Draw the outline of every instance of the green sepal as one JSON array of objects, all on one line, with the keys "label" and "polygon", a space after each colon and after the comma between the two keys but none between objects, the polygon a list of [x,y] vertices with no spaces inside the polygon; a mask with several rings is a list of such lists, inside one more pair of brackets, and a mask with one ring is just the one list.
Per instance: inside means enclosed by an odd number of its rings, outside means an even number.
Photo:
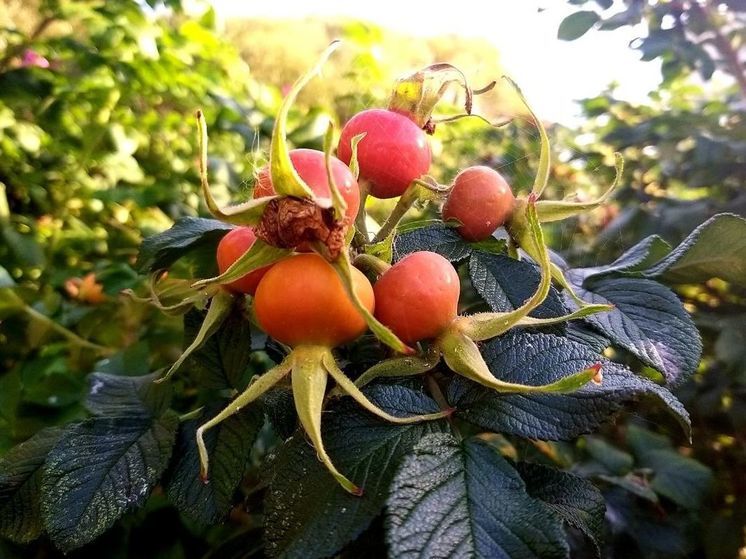
[{"label": "green sepal", "polygon": [[537,204],[537,212],[541,223],[557,221],[572,217],[582,213],[590,211],[602,205],[611,195],[617,186],[621,178],[624,167],[624,160],[621,154],[615,152],[615,178],[607,190],[598,198],[592,201],[586,202],[550,201],[539,201]]},{"label": "green sepal", "polygon": [[363,133],[358,134],[351,138],[351,155],[350,162],[348,167],[356,180],[359,178],[359,174],[358,147],[359,143],[363,140],[367,133],[363,131]]},{"label": "green sepal", "polygon": [[364,318],[368,326],[375,336],[382,342],[399,353],[410,355],[414,353],[414,350],[401,341],[390,329],[378,321],[373,315],[362,303],[353,288],[352,267],[347,251],[343,250],[339,258],[331,263],[333,267],[337,272],[343,284],[348,295],[356,308]]},{"label": "green sepal", "polygon": [[[495,337],[506,332],[545,301],[551,286],[551,265],[542,230],[538,220],[534,195],[532,194],[524,205],[517,208],[511,225],[515,222],[520,224],[521,246],[538,262],[541,273],[540,281],[534,294],[522,305],[513,311],[502,313],[482,313],[466,316],[458,317],[454,323],[455,327],[473,340],[480,341]],[[520,212],[521,216],[515,216],[516,212]]]},{"label": "green sepal", "polygon": [[538,199],[540,197],[547,185],[550,171],[550,142],[545,128],[543,124],[531,107],[519,86],[509,76],[503,76],[510,84],[514,89],[533,120],[538,130],[540,138],[540,148],[539,165],[532,189],[531,193],[535,195]]},{"label": "green sepal", "polygon": [[337,470],[327,453],[324,446],[321,431],[322,410],[324,402],[328,377],[327,369],[324,364],[324,359],[330,352],[329,348],[317,346],[299,346],[293,350],[293,368],[291,376],[294,401],[300,423],[310,439],[319,458],[337,481],[345,490],[354,495],[358,496],[362,495],[363,490]]},{"label": "green sepal", "polygon": [[434,413],[415,415],[400,417],[394,416],[386,412],[371,402],[353,381],[349,379],[343,371],[338,366],[330,351],[322,357],[324,364],[328,373],[335,381],[340,389],[346,394],[354,399],[358,404],[371,413],[387,421],[397,424],[410,424],[425,421],[441,419],[449,416],[453,413],[454,409],[450,408]]},{"label": "green sepal", "polygon": [[211,214],[216,218],[235,225],[256,225],[260,221],[267,204],[279,196],[271,196],[253,199],[237,205],[220,208],[211,193],[207,173],[207,144],[208,138],[205,118],[201,110],[198,110],[196,115],[198,124],[199,171],[202,192],[204,200]]},{"label": "green sepal", "polygon": [[203,344],[211,335],[215,333],[225,319],[230,313],[233,303],[233,296],[225,290],[221,289],[215,293],[212,299],[203,323],[193,341],[183,352],[179,358],[167,371],[164,375],[155,381],[157,383],[163,382],[172,376],[189,356]]},{"label": "green sepal", "polygon": [[601,365],[597,364],[581,371],[567,376],[553,383],[542,385],[527,385],[505,382],[498,379],[491,373],[475,342],[457,328],[452,328],[447,329],[436,341],[446,363],[454,372],[472,381],[502,393],[564,393],[573,392],[581,388],[590,382],[600,384],[602,379],[600,370]]},{"label": "green sepal", "polygon": [[277,116],[272,135],[270,149],[270,169],[272,184],[276,193],[282,196],[291,196],[316,200],[314,193],[308,185],[304,182],[295,169],[291,161],[287,141],[287,122],[288,114],[299,93],[312,78],[320,72],[322,67],[329,57],[339,45],[340,41],[333,41],[321,54],[316,64],[308,71],[298,78],[283,101]]},{"label": "green sepal", "polygon": [[412,376],[425,373],[433,369],[440,361],[440,353],[434,345],[431,345],[426,353],[420,355],[410,356],[402,356],[396,357],[379,362],[368,369],[355,380],[355,385],[360,388],[378,378],[383,378]]},{"label": "green sepal", "polygon": [[[542,271],[547,264],[550,274],[550,280],[554,279],[572,298],[581,308],[592,304],[581,299],[574,291],[572,285],[568,282],[560,268],[549,260],[547,247],[544,243],[542,232],[541,243],[536,243],[535,236],[531,232],[532,228],[528,217],[530,205],[538,206],[538,202],[531,201],[535,199],[532,193],[528,199],[524,198],[516,199],[514,210],[509,221],[506,226],[513,244],[522,249],[535,261],[539,264]],[[537,221],[538,229],[541,232],[541,228]]]},{"label": "green sepal", "polygon": [[573,312],[561,316],[549,318],[536,318],[527,316],[518,321],[514,326],[517,327],[539,327],[552,325],[582,318],[595,314],[603,312],[608,312],[614,309],[614,305],[606,304],[589,304]]},{"label": "green sepal", "polygon": [[197,429],[196,438],[200,461],[200,478],[207,483],[209,470],[209,456],[204,441],[204,433],[238,412],[243,408],[259,398],[278,383],[290,372],[293,365],[293,354],[291,353],[282,362],[260,376],[252,378],[248,387],[225,407],[222,411]]},{"label": "green sepal", "polygon": [[258,269],[275,263],[285,258],[293,253],[292,249],[284,249],[271,246],[260,239],[256,239],[250,248],[229,267],[224,273],[212,278],[200,280],[194,283],[192,287],[198,289],[210,286],[229,283],[242,277]]},{"label": "green sepal", "polygon": [[332,159],[333,142],[334,132],[333,124],[330,121],[324,140],[324,156],[326,173],[332,201],[332,207],[335,213],[337,221],[343,219],[347,208],[347,204],[338,188],[334,179],[331,163]]}]

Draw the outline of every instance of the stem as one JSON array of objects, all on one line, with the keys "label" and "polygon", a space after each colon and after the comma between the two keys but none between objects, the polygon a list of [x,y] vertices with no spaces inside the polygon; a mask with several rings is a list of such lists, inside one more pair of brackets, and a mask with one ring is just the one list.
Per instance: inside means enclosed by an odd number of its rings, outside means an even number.
[{"label": "stem", "polygon": [[413,182],[402,195],[391,213],[387,219],[373,239],[374,243],[379,242],[387,238],[389,234],[393,231],[418,197],[420,186]]},{"label": "stem", "polygon": [[43,324],[53,331],[62,336],[78,347],[89,349],[101,354],[106,355],[112,354],[114,350],[88,341],[82,338],[73,332],[54,321],[47,316],[37,311],[28,305],[24,305],[23,310],[30,318]]},{"label": "stem", "polygon": [[391,267],[391,265],[372,255],[366,254],[360,254],[354,258],[353,265],[357,268],[361,269],[364,271],[369,271],[377,276],[381,275]]}]

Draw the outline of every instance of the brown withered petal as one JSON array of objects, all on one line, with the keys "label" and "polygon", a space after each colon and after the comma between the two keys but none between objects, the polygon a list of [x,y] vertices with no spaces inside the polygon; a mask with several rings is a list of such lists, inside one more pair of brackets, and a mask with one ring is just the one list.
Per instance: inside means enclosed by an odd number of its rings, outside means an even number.
[{"label": "brown withered petal", "polygon": [[280,248],[294,248],[305,243],[320,242],[326,246],[331,260],[335,260],[340,254],[344,247],[345,237],[349,224],[346,220],[336,221],[332,209],[323,209],[311,200],[291,197],[282,197],[269,202],[264,211],[260,222],[255,229],[256,236],[271,245]]}]

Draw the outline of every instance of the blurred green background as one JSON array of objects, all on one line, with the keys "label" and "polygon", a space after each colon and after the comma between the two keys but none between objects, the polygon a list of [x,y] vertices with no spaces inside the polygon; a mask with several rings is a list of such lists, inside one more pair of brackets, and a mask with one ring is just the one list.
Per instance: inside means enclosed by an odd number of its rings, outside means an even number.
[{"label": "blurred green background", "polygon": [[[0,455],[41,428],[81,416],[86,373],[116,366],[136,376],[171,363],[181,351],[182,322],[120,294],[125,288],[145,293],[145,280],[133,267],[141,239],[166,229],[180,216],[207,214],[197,194],[195,108],[204,109],[210,134],[210,169],[213,188],[220,201],[248,199],[256,169],[266,161],[267,142],[283,92],[333,37],[345,39],[345,46],[303,93],[291,117],[289,140],[296,146],[319,148],[329,120],[338,127],[359,109],[383,105],[396,75],[440,60],[455,63],[477,82],[504,74],[500,54],[489,40],[454,36],[415,37],[351,19],[218,20],[214,11],[192,1],[5,0],[0,6]],[[548,197],[590,199],[613,179],[613,152],[620,151],[627,162],[621,186],[609,206],[549,231],[551,245],[577,266],[608,262],[646,235],[659,234],[673,245],[713,214],[724,211],[746,215],[746,81],[742,49],[746,43],[746,3],[742,1],[567,0],[570,14],[555,31],[564,40],[634,28],[642,37],[631,45],[647,63],[660,65],[660,84],[644,103],[626,101],[612,85],[580,101],[581,118],[564,125],[548,122],[555,155]],[[746,294],[742,288],[714,280],[678,289],[704,336],[705,351],[697,376],[676,392],[693,415],[694,438],[691,446],[652,409],[636,408],[599,434],[572,444],[537,444],[535,448],[563,465],[598,476],[613,474],[626,481],[604,492],[610,502],[608,556],[746,558]],[[491,127],[476,118],[440,126],[431,140],[436,161],[431,173],[446,184],[461,167],[480,162],[498,168],[518,190],[529,189],[538,157],[538,135],[507,87],[500,87],[478,100],[478,111],[501,127]],[[226,527],[207,529],[183,522],[157,491],[146,509],[126,518],[102,541],[71,556],[152,557],[253,556],[245,545],[240,555],[220,546],[232,534],[257,534],[251,519],[237,514]],[[665,483],[652,484],[642,448],[670,448],[679,459]],[[0,540],[0,557],[54,557],[57,553],[44,542],[22,547]],[[462,100],[455,91],[439,112],[456,113]],[[137,542],[156,534],[159,543],[144,553]],[[686,500],[670,486],[692,488]],[[387,205],[372,206],[373,216],[384,215]],[[192,274],[187,261],[175,273]],[[619,83],[636,76],[619,75]]]}]

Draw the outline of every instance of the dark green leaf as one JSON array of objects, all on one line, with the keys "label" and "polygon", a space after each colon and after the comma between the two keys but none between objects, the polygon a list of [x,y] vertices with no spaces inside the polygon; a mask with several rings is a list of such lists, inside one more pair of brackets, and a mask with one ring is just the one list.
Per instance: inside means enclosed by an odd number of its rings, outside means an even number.
[{"label": "dark green leaf", "polygon": [[69,429],[49,454],[42,478],[42,513],[47,531],[56,545],[65,552],[75,549],[95,539],[109,528],[125,512],[143,504],[151,490],[167,466],[171,454],[178,422],[176,414],[168,413],[157,420],[144,416],[114,417],[99,417],[90,419]]},{"label": "dark green leaf", "polygon": [[658,262],[644,272],[645,277],[657,278],[668,283],[700,283],[715,276],[742,287],[746,286],[746,219],[733,214],[721,214],[713,217],[695,229],[684,241]]},{"label": "dark green leaf", "polygon": [[604,528],[605,502],[602,495],[594,485],[588,481],[572,474],[537,464],[522,462],[517,464],[517,469],[526,484],[528,494],[532,497],[540,500],[547,504],[562,520],[580,531],[593,542],[599,558],[604,538]]},{"label": "dark green leaf", "polygon": [[[582,287],[577,286],[577,294],[586,301],[601,304],[611,304],[615,306],[613,310],[588,317],[584,319],[596,328],[613,343],[629,351],[646,364],[660,371],[670,385],[678,385],[687,379],[697,368],[702,349],[700,336],[692,320],[675,294],[666,287],[648,279],[602,277],[592,278]],[[566,297],[566,304],[572,305],[570,298]]]},{"label": "dark green leaf", "polygon": [[652,469],[654,473],[651,484],[652,489],[657,493],[666,497],[685,508],[695,510],[701,506],[711,487],[713,480],[713,473],[708,467],[693,459],[682,456],[673,449],[660,449],[647,451],[639,461],[642,466]]},{"label": "dark green leaf", "polygon": [[[196,372],[203,388],[218,389],[228,388],[243,389],[246,384],[252,350],[251,325],[238,309],[234,309],[222,323],[218,331],[205,340],[201,346],[188,357],[183,366],[184,370]],[[191,343],[199,330],[205,317],[204,313],[193,310],[184,316],[185,347]]]},{"label": "dark green leaf", "polygon": [[205,243],[217,243],[224,234],[231,230],[232,226],[217,220],[191,217],[184,217],[179,220],[168,230],[145,239],[142,243],[136,264],[137,269],[143,272],[152,271],[166,268],[189,251]]},{"label": "dark green leaf", "polygon": [[501,557],[514,559],[565,558],[569,552],[560,521],[549,508],[540,501],[530,497],[520,476],[495,449],[476,439],[460,442],[448,434],[433,434],[422,439],[402,464],[391,487],[387,507],[387,540],[392,558],[467,557]]},{"label": "dark green leaf", "polygon": [[27,542],[39,537],[43,530],[41,515],[40,486],[42,468],[49,452],[64,433],[62,428],[48,428],[39,432],[30,439],[10,450],[0,461],[0,535],[17,542]]},{"label": "dark green leaf", "polygon": [[484,345],[483,356],[494,375],[502,380],[519,383],[545,384],[602,362],[603,383],[599,386],[590,384],[576,392],[565,394],[534,394],[528,395],[499,393],[458,377],[449,385],[448,402],[456,407],[456,416],[489,430],[531,438],[546,440],[569,440],[595,429],[610,418],[626,402],[647,395],[654,396],[667,406],[688,433],[689,429],[688,414],[679,401],[666,389],[646,379],[639,377],[621,365],[605,360],[591,349],[566,338],[542,333],[511,332]]},{"label": "dark green leaf", "polygon": [[244,474],[255,439],[265,420],[260,405],[249,406],[205,433],[205,442],[210,458],[210,483],[203,483],[200,478],[200,465],[196,442],[196,428],[222,410],[222,405],[227,405],[229,401],[225,401],[211,407],[211,413],[181,424],[175,450],[175,458],[166,487],[168,497],[184,515],[202,524],[213,524],[223,519],[229,511],[235,491]]},{"label": "dark green leaf", "polygon": [[168,409],[171,395],[171,385],[164,383],[159,384],[152,382],[158,378],[157,374],[146,375],[139,377],[126,377],[93,372],[88,378],[89,389],[85,404],[87,409],[94,415],[103,416],[119,416],[138,415],[159,417]]},{"label": "dark green leaf", "polygon": [[400,234],[396,237],[394,245],[394,262],[409,254],[418,251],[429,251],[437,253],[452,262],[467,258],[471,252],[471,246],[463,240],[453,228],[441,224],[417,229]]},{"label": "dark green leaf", "polygon": [[599,16],[595,11],[583,10],[572,14],[563,19],[558,30],[558,38],[562,40],[569,41],[576,40],[585,34],[595,23],[599,21]]},{"label": "dark green leaf", "polygon": [[623,475],[629,472],[632,468],[634,464],[634,460],[631,455],[613,446],[602,439],[594,437],[586,437],[585,439],[587,452],[592,456],[595,461],[602,465],[606,472],[616,475]]},{"label": "dark green leaf", "polygon": [[649,266],[667,255],[671,250],[671,246],[658,236],[654,235],[644,239],[625,252],[612,263],[608,265],[589,268],[574,269],[569,272],[573,282],[579,285],[588,278],[598,276],[617,273],[626,274],[643,271]]},{"label": "dark green leaf", "polygon": [[[273,476],[265,504],[266,514],[265,522],[268,551],[271,556],[308,559],[331,556],[359,535],[382,510],[388,493],[388,488],[400,461],[424,435],[446,429],[445,421],[432,421],[409,425],[396,425],[383,422],[346,398],[324,414],[322,426],[326,449],[339,470],[364,489],[363,497],[354,497],[343,490],[321,464],[303,434],[298,433],[283,446],[273,464]],[[400,386],[378,384],[366,391],[368,397],[394,416],[437,412],[437,405],[421,392]]]}]

